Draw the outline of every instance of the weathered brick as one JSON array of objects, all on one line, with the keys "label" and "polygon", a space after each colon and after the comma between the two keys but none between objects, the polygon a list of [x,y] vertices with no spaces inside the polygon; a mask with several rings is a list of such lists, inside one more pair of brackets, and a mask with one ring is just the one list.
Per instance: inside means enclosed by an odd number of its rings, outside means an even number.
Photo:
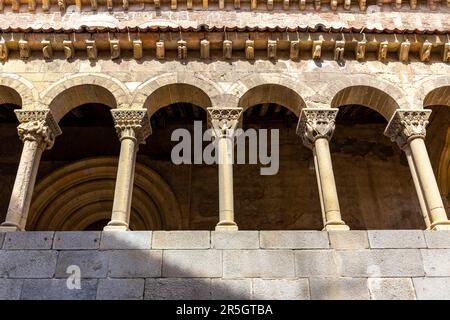
[{"label": "weathered brick", "polygon": [[421,250],[423,261],[425,273],[426,276],[441,277],[446,276],[450,276],[450,249],[425,249]]},{"label": "weathered brick", "polygon": [[295,271],[297,277],[303,277],[320,276],[318,277],[336,276],[338,271],[335,260],[333,250],[300,250],[295,252]]},{"label": "weathered brick", "polygon": [[294,255],[293,251],[285,250],[228,250],[223,252],[223,276],[226,278],[264,277],[273,278],[291,278],[295,276],[294,267]]},{"label": "weathered brick", "polygon": [[327,232],[315,231],[260,231],[260,248],[273,249],[281,248],[292,249],[319,249],[323,248],[325,249],[329,248],[329,243],[328,236]]},{"label": "weathered brick", "polygon": [[217,249],[259,249],[259,231],[249,231],[227,232],[219,232],[213,231],[211,234],[211,247]]},{"label": "weathered brick", "polygon": [[369,299],[369,292],[367,286],[367,280],[363,278],[309,278],[310,284],[311,300],[365,300]]},{"label": "weathered brick", "polygon": [[206,300],[211,298],[211,279],[180,279],[174,278],[172,279],[146,279],[145,288],[144,299],[151,300]]},{"label": "weathered brick", "polygon": [[139,300],[143,299],[145,279],[100,279],[98,284],[97,295],[97,300]]},{"label": "weathered brick", "polygon": [[135,249],[151,249],[152,237],[152,231],[129,231],[125,232],[109,231],[102,231],[100,249],[114,249],[118,250]]},{"label": "weathered brick", "polygon": [[57,257],[57,252],[49,250],[13,250],[11,251],[0,251],[0,276],[12,278],[51,278],[54,276]]},{"label": "weathered brick", "polygon": [[206,249],[210,248],[210,231],[153,231],[153,237],[152,248],[155,249]]},{"label": "weathered brick", "polygon": [[253,279],[253,299],[276,300],[304,300],[310,299],[308,279],[283,280],[283,279],[276,280],[272,279]]},{"label": "weathered brick", "polygon": [[82,231],[78,232],[70,231],[66,231],[64,232],[55,232],[53,244],[53,249],[72,249],[76,250],[83,249],[98,249],[100,245],[101,231]]},{"label": "weathered brick", "polygon": [[200,277],[222,277],[222,252],[218,250],[165,250],[163,256],[163,277],[176,277],[180,278],[185,277],[189,278]]},{"label": "weathered brick", "polygon": [[371,298],[377,300],[410,300],[415,299],[415,294],[414,289],[411,278],[368,278],[368,286]]},{"label": "weathered brick", "polygon": [[440,277],[432,278],[413,278],[413,281],[417,299],[422,300],[450,300],[450,278],[446,277],[447,278],[438,278]]},{"label": "weathered brick", "polygon": [[74,265],[80,268],[82,278],[102,278],[106,277],[108,269],[108,256],[107,252],[100,252],[96,250],[91,250],[75,251],[69,250],[67,251],[61,251],[58,257],[56,269],[56,278],[66,278],[70,275],[66,271],[69,266]]},{"label": "weathered brick", "polygon": [[81,280],[81,289],[69,289],[67,283],[68,279],[25,279],[23,285],[21,299],[28,300],[94,300],[96,296],[97,286],[97,279]]},{"label": "weathered brick", "polygon": [[4,249],[51,249],[52,245],[53,237],[54,232],[30,232],[10,232],[6,234],[3,246]]},{"label": "weathered brick", "polygon": [[250,279],[211,279],[211,295],[212,299],[217,300],[238,300],[247,299],[247,300],[252,298],[252,283]]},{"label": "weathered brick", "polygon": [[352,277],[402,277],[423,276],[424,273],[422,261],[419,249],[371,249],[373,250],[339,251],[336,252],[336,260],[341,276]]},{"label": "weathered brick", "polygon": [[450,250],[450,231],[424,231],[424,234],[428,249],[429,248],[449,248]]},{"label": "weathered brick", "polygon": [[23,279],[0,279],[0,300],[16,300],[20,299],[21,292],[23,283]]},{"label": "weathered brick", "polygon": [[331,248],[341,250],[346,250],[365,249],[369,248],[369,243],[367,233],[367,231],[356,231],[350,230],[352,231],[332,231],[328,233],[329,237],[330,243]]},{"label": "weathered brick", "polygon": [[109,252],[109,276],[112,277],[124,278],[143,277],[161,277],[162,254],[162,250],[114,250]]},{"label": "weathered brick", "polygon": [[369,230],[368,234],[370,246],[372,248],[395,248],[399,249],[406,248],[425,248],[426,246],[425,238],[422,230]]}]

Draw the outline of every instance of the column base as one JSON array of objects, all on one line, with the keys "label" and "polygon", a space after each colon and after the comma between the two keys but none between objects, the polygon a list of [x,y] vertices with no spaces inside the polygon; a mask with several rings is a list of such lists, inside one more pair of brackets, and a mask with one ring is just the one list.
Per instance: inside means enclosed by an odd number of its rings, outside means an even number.
[{"label": "column base", "polygon": [[232,231],[238,231],[238,227],[236,223],[233,221],[222,221],[218,223],[215,228],[215,231],[227,231],[225,232]]},{"label": "column base", "polygon": [[344,224],[335,224],[331,225],[326,225],[323,229],[323,231],[346,231],[350,230],[350,227]]},{"label": "column base", "polygon": [[103,228],[103,231],[129,231],[129,228],[125,226],[110,226],[108,225]]},{"label": "column base", "polygon": [[450,230],[450,220],[442,220],[440,221],[439,221],[432,223],[428,229],[431,230]]},{"label": "column base", "polygon": [[0,226],[0,232],[11,232],[22,231],[21,229],[16,226]]}]

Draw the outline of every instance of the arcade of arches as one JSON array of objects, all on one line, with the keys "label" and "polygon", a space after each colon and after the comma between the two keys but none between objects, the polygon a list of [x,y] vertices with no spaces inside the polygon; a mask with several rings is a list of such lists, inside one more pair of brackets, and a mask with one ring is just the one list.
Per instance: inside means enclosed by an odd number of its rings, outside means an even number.
[{"label": "arcade of arches", "polygon": [[[268,83],[254,86],[236,94],[222,93],[215,95],[216,88],[184,83],[162,84],[158,87],[141,85],[125,98],[118,93],[125,90],[118,84],[102,85],[100,81],[81,84],[69,80],[63,86],[50,88],[34,103],[24,103],[27,98],[13,85],[0,85],[0,218],[3,229],[25,230],[88,230],[117,229],[145,230],[212,229],[216,227],[263,230],[274,229],[404,229],[447,228],[450,190],[450,86],[437,86],[423,93],[423,98],[414,109],[408,110],[389,91],[367,85],[350,85],[333,91],[327,102],[309,103],[294,86]],[[230,168],[220,168],[216,165],[196,164],[173,165],[170,155],[175,142],[171,141],[171,133],[178,128],[184,128],[192,132],[195,120],[202,121],[203,127],[242,124],[243,129],[252,128],[280,129],[279,173],[275,175],[260,176],[260,164],[232,164],[231,200],[218,195],[230,193],[230,181],[224,178]],[[213,112],[222,108],[220,116]]]}]

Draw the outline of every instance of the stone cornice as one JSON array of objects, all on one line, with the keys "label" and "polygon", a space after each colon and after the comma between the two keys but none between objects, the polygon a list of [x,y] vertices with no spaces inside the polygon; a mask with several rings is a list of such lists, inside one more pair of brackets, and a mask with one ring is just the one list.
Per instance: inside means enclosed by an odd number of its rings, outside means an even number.
[{"label": "stone cornice", "polygon": [[239,0],[220,0],[212,2],[208,0],[195,1],[191,0],[123,0],[119,1],[107,0],[59,0],[55,1],[47,0],[28,0],[24,2],[23,0],[0,0],[0,10],[4,11],[21,12],[50,12],[56,10],[63,12],[67,12],[72,10],[93,12],[100,11],[133,11],[156,10],[163,8],[174,10],[228,10],[232,9],[239,10],[266,11],[283,10],[288,11],[292,10],[309,12],[322,11],[332,11],[365,12],[368,6],[375,5],[381,7],[390,7],[396,10],[417,10],[425,7],[429,10],[434,11],[438,10],[443,7],[450,7],[450,2],[446,0],[357,0]]},{"label": "stone cornice", "polygon": [[137,32],[65,33],[4,33],[0,39],[0,60],[4,61],[15,58],[26,59],[40,56],[46,60],[57,59],[74,59],[78,58],[94,60],[99,59],[141,58],[152,59],[216,59],[272,59],[285,58],[295,60],[335,60],[339,62],[346,60],[374,60],[387,61],[398,60],[403,62],[414,61],[450,61],[450,39],[448,35],[428,34],[343,33],[303,32],[262,32],[258,31],[248,32],[168,32],[152,32]]}]

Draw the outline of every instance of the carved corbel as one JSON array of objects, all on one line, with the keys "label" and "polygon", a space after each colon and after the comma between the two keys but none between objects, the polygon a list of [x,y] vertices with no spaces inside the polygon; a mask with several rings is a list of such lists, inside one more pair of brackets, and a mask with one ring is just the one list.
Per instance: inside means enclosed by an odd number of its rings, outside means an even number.
[{"label": "carved corbel", "polygon": [[202,39],[200,43],[200,55],[202,59],[209,59],[210,57],[210,42],[206,39]]},{"label": "carved corbel", "polygon": [[2,61],[6,61],[8,58],[9,54],[9,50],[7,46],[6,41],[3,39],[1,39],[0,42],[0,60]]},{"label": "carved corbel", "polygon": [[18,44],[19,46],[19,54],[21,59],[28,59],[30,55],[31,52],[29,44],[27,40],[19,40]]},{"label": "carved corbel", "polygon": [[402,4],[402,0],[395,0],[395,8],[399,10],[400,9],[401,9]]},{"label": "carved corbel", "polygon": [[159,9],[160,7],[160,0],[154,0],[154,3],[155,9]]},{"label": "carved corbel", "polygon": [[107,6],[107,10],[111,12],[112,10],[113,12],[113,0],[107,0],[106,2]]},{"label": "carved corbel", "polygon": [[186,6],[187,10],[192,10],[193,8],[193,0],[186,0]]},{"label": "carved corbel", "polygon": [[323,41],[321,40],[315,40],[314,42],[313,40],[312,51],[312,59],[317,60],[321,58],[321,54],[322,46]]},{"label": "carved corbel", "polygon": [[410,0],[410,6],[412,10],[415,10],[417,6],[417,0]]},{"label": "carved corbel", "polygon": [[202,6],[204,10],[205,8],[205,10],[209,8],[209,1],[207,0],[202,0]]},{"label": "carved corbel", "polygon": [[164,59],[165,57],[165,46],[164,41],[160,40],[157,42],[156,43],[156,58],[160,60]]},{"label": "carved corbel", "polygon": [[300,47],[300,41],[298,40],[292,40],[294,41],[290,41],[290,59],[293,60],[297,60],[299,59]]},{"label": "carved corbel", "polygon": [[251,9],[253,10],[257,10],[257,0],[251,0]]},{"label": "carved corbel", "polygon": [[177,0],[171,0],[171,10],[176,10],[177,8]]},{"label": "carved corbel", "polygon": [[314,6],[316,11],[320,11],[321,7],[321,0],[314,0]]},{"label": "carved corbel", "polygon": [[120,53],[121,53],[120,49],[120,45],[119,40],[115,39],[111,40],[110,41],[110,49],[111,59],[116,59],[120,58]]},{"label": "carved corbel", "polygon": [[403,62],[407,62],[409,59],[410,43],[409,41],[405,41],[401,43],[399,49],[399,60]]},{"label": "carved corbel", "polygon": [[11,0],[12,11],[15,12],[19,12],[20,10],[20,0]]},{"label": "carved corbel", "polygon": [[143,56],[143,45],[141,40],[140,39],[137,39],[133,40],[133,54],[134,58],[138,60],[142,58]]},{"label": "carved corbel", "polygon": [[245,43],[245,55],[247,60],[254,60],[254,55],[255,51],[254,46],[254,40],[247,39]]},{"label": "carved corbel", "polygon": [[97,0],[90,0],[91,7],[93,11],[97,11],[98,5],[98,4]]},{"label": "carved corbel", "polygon": [[64,40],[63,42],[63,46],[65,58],[69,60],[70,59],[74,58],[75,51],[74,48],[73,42],[70,40]]},{"label": "carved corbel", "polygon": [[335,42],[334,56],[334,60],[338,61],[339,62],[344,60],[345,41],[343,40],[339,40]]},{"label": "carved corbel", "polygon": [[75,0],[75,4],[76,10],[77,12],[81,12],[82,8],[82,1],[80,0]]},{"label": "carved corbel", "polygon": [[360,11],[364,11],[362,12],[366,11],[367,6],[366,5],[366,0],[359,0],[359,7]]},{"label": "carved corbel", "polygon": [[219,9],[222,10],[225,8],[225,0],[219,0]]},{"label": "carved corbel", "polygon": [[178,58],[182,60],[188,59],[187,58],[187,42],[184,40],[180,40],[177,42],[177,46]]},{"label": "carved corbel", "polygon": [[290,4],[289,0],[283,0],[283,9],[285,10],[289,10],[290,6]]},{"label": "carved corbel", "polygon": [[274,4],[273,0],[267,0],[267,10],[273,10],[274,6]]},{"label": "carved corbel", "polygon": [[299,0],[299,9],[303,11],[305,10],[306,6],[306,0]]},{"label": "carved corbel", "polygon": [[228,40],[224,40],[223,43],[223,57],[226,59],[231,59],[232,57],[232,41]]},{"label": "carved corbel", "polygon": [[44,12],[48,12],[50,8],[50,0],[42,0],[42,9]]},{"label": "carved corbel", "polygon": [[64,12],[66,7],[66,0],[58,0],[58,6],[61,12]]},{"label": "carved corbel", "polygon": [[97,59],[97,49],[96,45],[95,40],[86,40],[86,48],[87,56],[89,60],[93,60]]},{"label": "carved corbel", "polygon": [[129,0],[122,0],[122,6],[125,12],[126,11],[129,9]]},{"label": "carved corbel", "polygon": [[430,10],[435,11],[437,9],[437,5],[435,0],[428,0],[428,5],[429,3]]},{"label": "carved corbel", "polygon": [[53,51],[51,43],[49,40],[42,40],[41,42],[42,46],[42,50],[44,59],[52,59],[53,57]]},{"label": "carved corbel", "polygon": [[241,5],[240,0],[234,0],[234,8],[236,9],[240,9]]},{"label": "carved corbel", "polygon": [[336,11],[337,9],[337,0],[331,0],[330,2],[330,6],[333,11]]},{"label": "carved corbel", "polygon": [[380,43],[378,53],[378,59],[379,61],[383,61],[387,59],[388,47],[388,42],[386,41],[384,41]]},{"label": "carved corbel", "polygon": [[344,9],[346,10],[350,10],[351,8],[351,0],[344,0]]},{"label": "carved corbel", "polygon": [[4,9],[5,0],[0,0],[0,11],[3,11]]},{"label": "carved corbel", "polygon": [[360,61],[365,59],[366,43],[366,41],[358,41],[356,44],[355,53],[356,59]]},{"label": "carved corbel", "polygon": [[443,57],[443,61],[446,62],[450,62],[450,42],[448,42],[444,44]]},{"label": "carved corbel", "polygon": [[424,62],[429,61],[431,57],[432,43],[427,40],[423,43],[423,44],[420,51],[420,60]]},{"label": "carved corbel", "polygon": [[28,10],[32,12],[34,12],[36,9],[36,0],[28,0]]},{"label": "carved corbel", "polygon": [[275,40],[268,40],[267,47],[267,55],[269,59],[276,59],[277,57],[277,41]]}]

